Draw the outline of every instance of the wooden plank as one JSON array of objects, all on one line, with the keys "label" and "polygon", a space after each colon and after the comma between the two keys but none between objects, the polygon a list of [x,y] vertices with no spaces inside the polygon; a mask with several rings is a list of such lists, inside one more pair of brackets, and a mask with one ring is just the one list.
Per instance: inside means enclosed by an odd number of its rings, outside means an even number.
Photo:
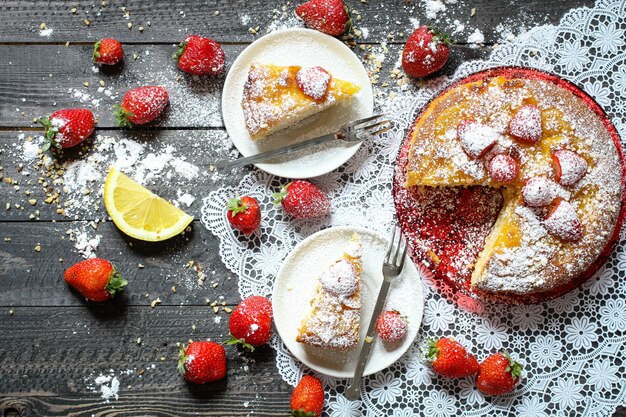
[{"label": "wooden plank", "polygon": [[[90,63],[91,45],[85,45],[12,45],[0,45],[0,97],[0,127],[39,127],[33,120],[50,114],[57,109],[67,107],[89,107],[99,119],[99,128],[117,127],[112,112],[113,105],[120,103],[125,92],[141,85],[164,85],[170,93],[170,105],[162,116],[148,127],[187,128],[223,128],[221,116],[221,98],[224,75],[216,77],[199,77],[187,75],[179,71],[171,56],[175,48],[171,45],[132,45],[127,48],[127,58],[121,68],[99,70]],[[461,62],[486,57],[491,48],[454,48],[450,61],[438,75],[451,75]],[[397,63],[403,45],[390,45],[385,54],[380,47],[375,47],[377,54],[386,56],[379,74],[380,80],[377,89],[381,95],[386,90],[379,86],[385,81],[389,81],[389,75]],[[228,68],[246,45],[226,45],[225,50]],[[372,45],[364,49],[354,47],[355,53],[364,60],[369,68],[374,68],[370,59]],[[132,53],[137,53],[137,61],[132,58]]]},{"label": "wooden plank", "polygon": [[[6,348],[0,351],[0,412],[14,407],[23,416],[52,416],[131,415],[189,416],[196,415],[226,416],[247,415],[287,415],[290,388],[276,372],[273,350],[268,346],[258,348],[252,353],[244,353],[234,346],[227,346],[228,375],[224,380],[202,386],[187,384],[177,371],[177,342],[185,342],[189,339],[223,341],[228,339],[228,322],[225,318],[218,323],[202,307],[159,307],[155,309],[115,305],[92,305],[73,308],[17,308],[11,317],[3,311],[0,317],[0,344]],[[117,378],[120,383],[119,398],[105,402],[95,380],[100,374]]]},{"label": "wooden plank", "polygon": [[[43,7],[34,7],[32,2],[24,0],[3,1],[0,7],[0,23],[3,28],[0,42],[48,42],[87,41],[112,35],[124,42],[155,43],[178,43],[187,33],[196,33],[212,37],[222,42],[250,42],[270,30],[301,24],[294,16],[295,7],[302,2],[277,2],[268,0],[198,1],[191,0],[177,1],[175,6],[169,2],[130,0],[123,3],[128,13],[128,19],[118,5],[108,0],[106,7],[101,7],[100,1],[82,0],[68,3],[61,0],[47,1]],[[369,1],[364,3],[357,0],[346,0],[349,7],[357,12],[352,14],[356,28],[368,30],[367,42],[389,41],[388,35],[393,33],[395,41],[404,41],[413,27],[412,20],[452,32],[458,25],[453,22],[458,19],[467,29],[457,36],[463,42],[476,28],[483,32],[488,43],[498,42],[502,37],[502,30],[496,26],[501,23],[517,32],[517,27],[531,28],[537,25],[556,22],[571,8],[593,5],[594,0],[575,0],[507,2],[506,7],[491,0],[475,0],[471,2],[447,3],[446,11],[438,13],[435,18],[429,18],[424,1],[412,0]],[[51,32],[46,36],[40,36],[40,23],[45,23]],[[259,35],[249,33],[250,27],[258,28]],[[84,23],[85,19],[89,20],[89,27]],[[76,13],[72,13],[72,7],[76,7]],[[127,28],[132,22],[132,29]]]},{"label": "wooden plank", "polygon": [[[208,303],[218,302],[219,314],[223,315],[222,302],[227,306],[236,305],[240,300],[237,288],[237,276],[226,269],[219,256],[218,240],[197,220],[192,226],[192,231],[160,243],[147,243],[128,238],[110,222],[101,223],[96,230],[81,222],[0,223],[0,308],[6,309],[27,306],[82,306],[91,305],[64,283],[62,274],[70,265],[83,259],[76,248],[76,241],[66,232],[70,229],[84,231],[89,238],[100,235],[100,242],[95,254],[111,261],[129,282],[125,291],[110,303],[116,306],[149,306],[153,300],[159,298],[162,305],[193,305],[204,306],[205,313],[216,314]],[[195,263],[190,267],[191,259]]]},{"label": "wooden plank", "polygon": [[[114,164],[127,174],[131,175],[139,172],[147,187],[168,200],[179,200],[183,194],[188,194],[195,199],[189,208],[186,203],[179,203],[180,207],[196,217],[200,218],[201,199],[208,195],[209,191],[219,187],[235,185],[250,168],[243,168],[232,171],[229,176],[222,176],[210,171],[212,164],[235,153],[233,145],[224,131],[218,130],[201,131],[183,130],[138,131],[134,130],[124,131],[98,130],[98,136],[92,139],[81,149],[71,150],[60,155],[51,152],[31,158],[32,154],[24,149],[30,145],[36,150],[42,139],[32,132],[0,131],[0,165],[3,169],[0,173],[4,177],[0,184],[0,221],[14,221],[43,220],[85,220],[106,219],[107,215],[101,195],[108,166]],[[58,201],[45,203],[48,196],[59,194]],[[66,214],[56,213],[62,208]],[[55,162],[48,164],[42,162],[50,160]],[[29,203],[34,199],[35,205]]]}]

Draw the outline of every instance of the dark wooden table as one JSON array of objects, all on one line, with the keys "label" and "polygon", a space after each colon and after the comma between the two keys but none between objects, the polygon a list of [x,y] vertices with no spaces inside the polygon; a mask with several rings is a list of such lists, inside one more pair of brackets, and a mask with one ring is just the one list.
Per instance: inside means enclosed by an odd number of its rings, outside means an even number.
[{"label": "dark wooden table", "polygon": [[[57,213],[58,205],[45,203],[46,194],[60,187],[41,183],[38,171],[21,162],[14,150],[19,149],[20,134],[27,136],[42,133],[32,120],[63,107],[84,106],[71,91],[94,92],[101,80],[118,95],[148,79],[157,66],[175,66],[170,57],[175,45],[191,32],[211,37],[223,44],[229,64],[251,42],[272,27],[288,24],[295,5],[284,2],[252,0],[222,1],[27,1],[5,0],[0,3],[0,147],[0,209],[0,411],[3,416],[98,416],[287,415],[291,388],[278,374],[272,349],[266,346],[249,355],[228,347],[228,378],[214,384],[195,386],[185,383],[176,371],[177,343],[192,338],[222,340],[227,336],[228,313],[220,309],[221,322],[205,300],[218,300],[231,307],[238,303],[237,279],[220,262],[217,240],[196,219],[191,233],[162,244],[142,244],[121,234],[109,220],[98,224],[97,233],[103,236],[97,254],[114,262],[130,281],[125,293],[113,302],[95,305],[85,302],[62,282],[63,270],[80,258],[66,231],[106,217],[102,204],[75,219]],[[451,74],[462,61],[485,57],[502,35],[498,23],[529,28],[539,24],[556,23],[568,9],[594,3],[590,0],[533,1],[483,0],[458,2],[435,20],[428,20],[420,0],[366,1],[349,0],[350,7],[358,10],[356,27],[367,27],[368,35],[356,39],[355,53],[365,58],[369,47],[385,41],[390,50],[399,52],[412,26],[410,17],[451,31],[457,18],[484,32],[485,45],[475,48],[456,48],[442,73]],[[197,89],[216,105],[212,114],[201,120],[184,113],[191,109],[173,105],[159,123],[133,132],[117,128],[109,110],[114,101],[105,99],[95,111],[99,121],[96,133],[120,138],[127,137],[155,147],[172,142],[179,150],[189,146],[188,159],[206,172],[211,161],[230,153],[218,106],[223,76],[209,81],[180,77],[181,89]],[[200,218],[201,198],[220,186],[237,184],[246,171],[242,169],[230,177],[216,179],[204,174],[186,184],[159,183],[150,188],[163,196],[173,199],[181,186],[197,199],[187,211]],[[89,60],[94,39],[113,36],[125,44],[126,58],[123,68],[95,73]],[[121,382],[119,399],[106,403],[94,389],[94,378],[112,369]],[[191,259],[210,275],[202,286],[196,283],[197,271],[187,265]],[[384,62],[378,85],[388,80],[396,56]],[[149,304],[158,297],[162,302],[153,309]],[[202,152],[197,152],[189,144],[201,145]],[[23,169],[34,170],[29,176],[21,175]],[[623,408],[615,416],[626,416]]]}]

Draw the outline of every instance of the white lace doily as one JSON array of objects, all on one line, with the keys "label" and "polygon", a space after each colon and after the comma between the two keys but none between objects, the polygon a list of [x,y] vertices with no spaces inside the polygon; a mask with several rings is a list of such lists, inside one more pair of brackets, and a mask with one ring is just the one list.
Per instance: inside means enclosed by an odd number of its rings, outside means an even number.
[{"label": "white lace doily", "polygon": [[[619,404],[626,405],[626,241],[622,235],[619,245],[604,267],[582,286],[555,300],[541,304],[516,306],[488,308],[480,316],[462,310],[425,284],[425,309],[422,337],[456,335],[482,359],[488,354],[503,349],[510,351],[525,365],[525,377],[514,393],[493,399],[485,398],[478,392],[472,379],[449,380],[437,376],[420,361],[420,341],[393,366],[364,380],[361,401],[349,402],[342,394],[348,381],[321,376],[327,391],[326,412],[332,416],[426,416],[430,417],[467,416],[611,416]],[[226,266],[239,276],[239,290],[242,297],[271,294],[273,280],[283,260],[296,243],[320,229],[337,225],[364,226],[383,233],[388,231],[394,212],[391,188],[393,169],[398,148],[419,107],[450,82],[482,69],[504,65],[530,66],[555,73],[583,87],[607,112],[623,138],[626,132],[626,1],[599,0],[594,8],[574,9],[565,15],[558,26],[540,26],[494,51],[487,60],[463,63],[451,79],[437,79],[419,89],[414,85],[385,109],[394,119],[394,129],[374,143],[368,141],[351,160],[339,169],[314,180],[331,198],[333,206],[332,217],[323,221],[293,221],[272,205],[270,197],[285,181],[256,170],[247,174],[238,187],[217,190],[204,199],[202,222],[220,239],[220,254]],[[250,194],[260,201],[264,215],[260,232],[247,239],[235,235],[227,223],[224,209],[228,196]],[[308,369],[292,358],[278,336],[273,335],[271,343],[277,354],[277,368],[284,379],[293,386]]]}]

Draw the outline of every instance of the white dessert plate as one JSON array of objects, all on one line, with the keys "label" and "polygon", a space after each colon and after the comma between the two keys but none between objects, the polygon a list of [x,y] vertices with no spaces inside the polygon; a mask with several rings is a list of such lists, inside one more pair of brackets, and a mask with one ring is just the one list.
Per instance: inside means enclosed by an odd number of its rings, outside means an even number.
[{"label": "white dessert plate", "polygon": [[[379,289],[383,279],[382,266],[387,247],[388,240],[376,233],[363,228],[349,227],[334,227],[318,232],[298,244],[285,260],[276,279],[272,299],[275,326],[285,345],[296,358],[311,368],[323,374],[338,378],[349,378],[353,376],[358,358]],[[354,232],[361,236],[363,247],[363,282],[360,343],[356,348],[343,352],[322,349],[301,344],[296,341],[297,332],[302,320],[307,314],[316,291],[318,276],[331,264],[342,256],[343,250]],[[404,340],[395,346],[388,345],[375,336],[370,357],[365,369],[364,375],[370,375],[390,366],[404,354],[414,341],[421,324],[424,304],[421,279],[413,263],[407,258],[403,272],[391,285],[384,310],[396,309],[408,319],[408,331]]]},{"label": "white dessert plate", "polygon": [[[222,99],[222,114],[226,129],[235,146],[244,157],[278,148],[335,131],[347,122],[372,115],[373,109],[373,92],[367,72],[358,58],[349,48],[337,39],[314,30],[299,28],[294,28],[271,33],[260,38],[247,47],[237,58],[229,71],[224,84]],[[245,121],[241,104],[244,86],[250,66],[253,62],[279,65],[320,66],[326,69],[334,76],[354,83],[360,86],[361,90],[345,103],[341,103],[307,119],[296,125],[273,134],[259,141],[252,141],[245,126]],[[297,152],[291,155],[256,164],[258,168],[272,174],[288,178],[309,178],[325,174],[335,169],[351,158],[358,149],[360,144],[347,145],[338,143],[330,146],[317,147]]]}]

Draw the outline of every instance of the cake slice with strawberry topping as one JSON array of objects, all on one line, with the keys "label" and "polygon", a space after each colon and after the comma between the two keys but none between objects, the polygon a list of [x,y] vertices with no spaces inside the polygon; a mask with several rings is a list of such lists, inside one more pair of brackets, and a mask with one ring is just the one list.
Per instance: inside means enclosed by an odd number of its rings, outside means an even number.
[{"label": "cake slice with strawberry topping", "polygon": [[360,90],[360,86],[348,81],[335,78],[325,69],[321,67],[280,66],[268,64],[253,63],[250,67],[247,80],[244,85],[242,107],[246,127],[252,140],[259,140],[273,133],[298,123],[311,116],[347,100]]}]

